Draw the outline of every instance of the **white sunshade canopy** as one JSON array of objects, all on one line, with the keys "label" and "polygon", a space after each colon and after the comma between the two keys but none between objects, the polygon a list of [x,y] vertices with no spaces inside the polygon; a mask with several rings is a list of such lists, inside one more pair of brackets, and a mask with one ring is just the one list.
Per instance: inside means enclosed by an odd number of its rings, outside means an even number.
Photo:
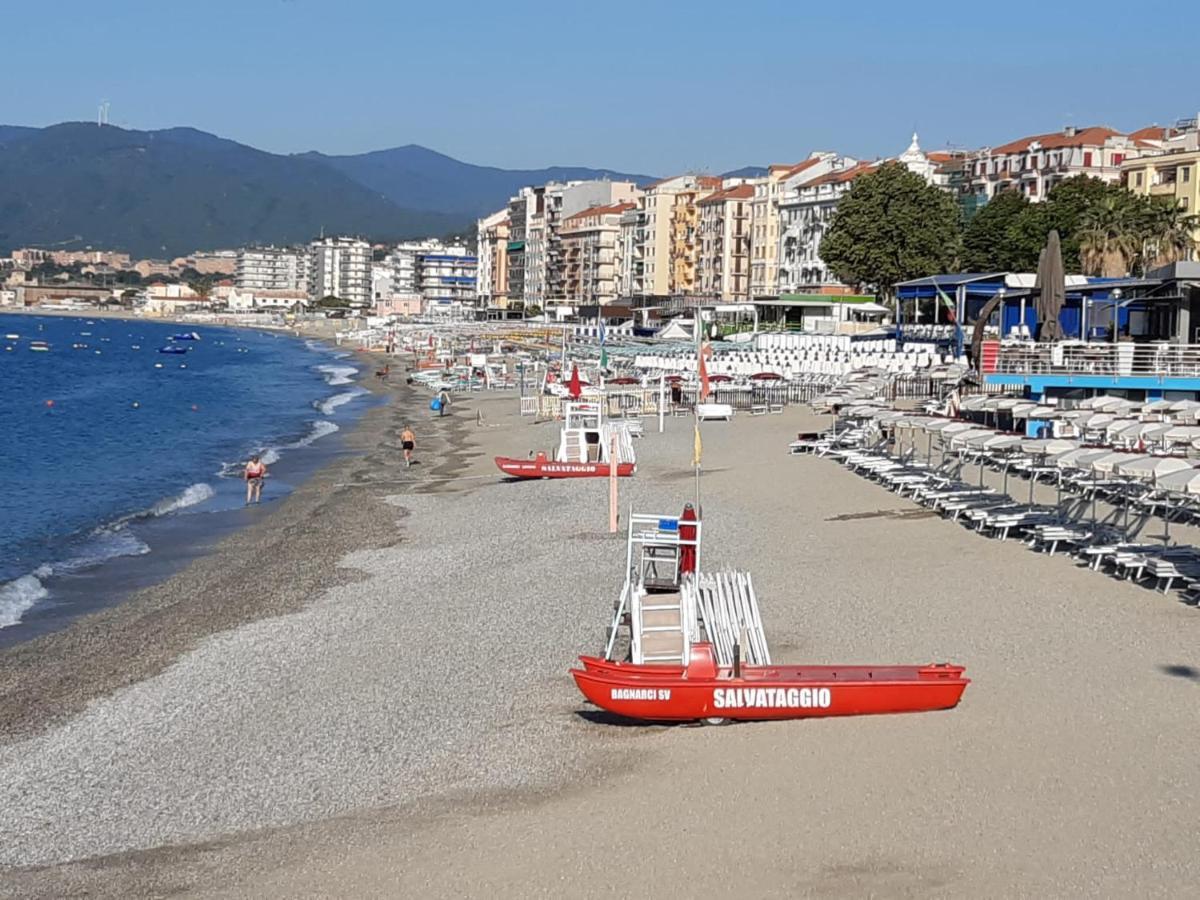
[{"label": "white sunshade canopy", "polygon": [[1159,399],[1144,404],[1142,408],[1142,412],[1164,412],[1172,409],[1173,401]]},{"label": "white sunshade canopy", "polygon": [[1062,454],[1078,448],[1079,444],[1073,441],[1051,438],[1044,438],[1040,439],[1023,439],[1020,444],[1022,450],[1033,455],[1040,455],[1049,456]]},{"label": "white sunshade canopy", "polygon": [[983,444],[984,449],[995,450],[1009,450],[1018,448],[1023,444],[1023,439],[1020,435],[1005,434],[1003,435],[998,435]]},{"label": "white sunshade canopy", "polygon": [[1163,438],[1169,441],[1189,442],[1195,440],[1200,439],[1200,426],[1194,425],[1171,425],[1162,435]]},{"label": "white sunshade canopy", "polygon": [[983,449],[991,442],[1007,435],[991,432],[978,431],[968,436],[964,436],[961,441],[961,445],[975,449]]},{"label": "white sunshade canopy", "polygon": [[1166,433],[1176,427],[1170,423],[1148,423],[1141,433],[1142,438],[1148,440],[1162,440]]},{"label": "white sunshade canopy", "polygon": [[1106,430],[1107,434],[1111,436],[1136,437],[1141,435],[1146,428],[1150,427],[1148,422],[1147,424],[1137,420],[1128,420],[1120,419],[1110,423]]},{"label": "white sunshade canopy", "polygon": [[1095,471],[1104,474],[1114,473],[1119,465],[1141,459],[1143,455],[1123,452],[1110,452],[1091,461],[1091,468]]},{"label": "white sunshade canopy", "polygon": [[989,429],[972,428],[954,434],[951,439],[951,446],[957,447],[968,446],[967,442],[973,438],[988,436],[993,436],[998,433],[993,430]]},{"label": "white sunshade canopy", "polygon": [[981,410],[990,398],[985,395],[978,395],[969,398],[962,403],[960,408],[968,410]]},{"label": "white sunshade canopy", "polygon": [[939,429],[938,432],[943,439],[965,432],[976,430],[976,426],[969,423],[959,421],[955,421]]},{"label": "white sunshade canopy", "polygon": [[1200,401],[1190,400],[1180,400],[1170,403],[1169,407],[1171,411],[1178,412],[1195,410],[1200,409]]},{"label": "white sunshade canopy", "polygon": [[1110,454],[1112,451],[1106,449],[1088,448],[1081,448],[1069,451],[1055,458],[1054,463],[1060,468],[1076,468],[1085,469],[1090,468],[1091,462],[1096,459]]},{"label": "white sunshade canopy", "polygon": [[950,426],[955,424],[959,424],[957,420],[945,418],[934,418],[926,421],[923,426],[925,431],[930,432],[936,432],[941,431]]},{"label": "white sunshade canopy", "polygon": [[1106,413],[1093,413],[1087,418],[1078,422],[1078,426],[1091,430],[1096,430],[1104,428],[1109,424],[1114,421],[1114,417]]},{"label": "white sunshade canopy", "polygon": [[1021,403],[1026,402],[1022,398],[1008,397],[998,399],[995,408],[999,410],[1009,410]]},{"label": "white sunshade canopy", "polygon": [[1189,461],[1176,457],[1163,457],[1147,456],[1130,462],[1118,464],[1116,470],[1119,474],[1126,475],[1146,480],[1153,480],[1172,473],[1184,470],[1191,470],[1195,468]]},{"label": "white sunshade canopy", "polygon": [[1169,473],[1158,478],[1157,487],[1167,490],[1193,494],[1200,494],[1200,469],[1194,468],[1185,468]]}]

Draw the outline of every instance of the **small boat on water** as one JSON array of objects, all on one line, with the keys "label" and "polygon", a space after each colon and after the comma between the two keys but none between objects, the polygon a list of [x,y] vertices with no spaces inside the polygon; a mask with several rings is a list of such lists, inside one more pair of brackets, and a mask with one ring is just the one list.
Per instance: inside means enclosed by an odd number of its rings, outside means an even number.
[{"label": "small boat on water", "polygon": [[640,665],[581,655],[582,668],[570,671],[585,698],[603,710],[632,719],[659,721],[742,721],[917,712],[954,708],[969,683],[963,667],[941,663],[919,666],[832,666],[780,665],[719,667],[709,643],[694,643],[686,666]]},{"label": "small boat on water", "polygon": [[[498,468],[507,476],[523,479],[598,477],[609,477],[615,463],[618,477],[632,476],[636,470],[636,459],[629,423],[605,421],[600,403],[594,402],[567,401],[564,406],[565,416],[558,448],[552,460],[542,451],[527,459],[498,456],[494,460]],[[613,459],[614,444],[617,453]]]},{"label": "small boat on water", "polygon": [[8,340],[19,340],[19,334],[15,333],[9,333],[4,336]]},{"label": "small boat on water", "polygon": [[48,343],[44,341],[31,341],[29,347],[30,350],[36,352],[47,352],[50,348]]},{"label": "small boat on water", "polygon": [[190,348],[171,345],[166,345],[158,349],[158,352],[162,354],[172,354],[174,355],[185,354],[189,352]]},{"label": "small boat on water", "polygon": [[199,334],[195,332],[191,332],[189,333],[181,333],[173,335],[169,340],[176,341],[198,341],[202,339]]}]

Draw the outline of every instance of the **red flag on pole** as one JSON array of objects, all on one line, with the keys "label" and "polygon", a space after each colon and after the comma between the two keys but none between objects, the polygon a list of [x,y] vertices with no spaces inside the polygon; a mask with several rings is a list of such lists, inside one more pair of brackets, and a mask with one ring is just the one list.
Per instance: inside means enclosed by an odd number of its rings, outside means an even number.
[{"label": "red flag on pole", "polygon": [[705,359],[710,351],[706,343],[702,348],[699,354],[698,369],[700,384],[700,401],[703,402],[707,400],[710,392],[710,383]]},{"label": "red flag on pole", "polygon": [[571,398],[576,399],[580,397],[582,392],[582,387],[577,365],[573,365],[572,371],[568,387],[568,392]]}]

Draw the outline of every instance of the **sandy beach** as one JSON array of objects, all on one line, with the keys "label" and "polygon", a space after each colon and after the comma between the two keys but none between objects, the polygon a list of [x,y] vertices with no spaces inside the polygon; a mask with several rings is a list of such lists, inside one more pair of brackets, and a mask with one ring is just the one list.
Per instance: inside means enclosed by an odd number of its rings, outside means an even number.
[{"label": "sandy beach", "polygon": [[[822,459],[786,456],[786,441],[821,422],[800,409],[704,427],[705,567],[735,566],[753,572],[774,657],[781,661],[865,663],[959,661],[973,680],[960,708],[940,714],[712,727],[617,726],[584,707],[566,671],[577,653],[598,651],[622,574],[624,538],[608,536],[605,483],[500,481],[490,456],[552,446],[558,426],[519,420],[515,396],[464,397],[445,420],[430,417],[426,397],[395,383],[347,438],[349,451],[258,522],[166,582],[65,631],[0,654],[0,896],[717,896],[735,892],[752,896],[1191,896],[1200,873],[1194,838],[1200,672],[1197,611],[1174,599],[965,531]],[[621,508],[676,513],[692,495],[690,419],[669,419],[663,436],[648,422],[636,476],[622,483]],[[405,470],[395,436],[407,420],[416,427],[420,465]]]}]

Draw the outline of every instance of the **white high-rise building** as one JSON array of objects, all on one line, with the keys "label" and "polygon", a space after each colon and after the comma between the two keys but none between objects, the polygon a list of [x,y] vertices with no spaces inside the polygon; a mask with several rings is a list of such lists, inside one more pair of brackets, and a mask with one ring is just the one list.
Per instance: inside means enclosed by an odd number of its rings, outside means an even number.
[{"label": "white high-rise building", "polygon": [[309,248],[311,261],[309,291],[315,302],[331,295],[348,302],[351,306],[366,307],[372,303],[372,252],[370,243],[360,239],[347,237],[329,237],[312,242]]},{"label": "white high-rise building", "polygon": [[235,281],[238,288],[247,291],[275,290],[282,291],[307,291],[309,275],[308,253],[305,248],[278,248],[272,247],[241,248],[237,253]]}]

